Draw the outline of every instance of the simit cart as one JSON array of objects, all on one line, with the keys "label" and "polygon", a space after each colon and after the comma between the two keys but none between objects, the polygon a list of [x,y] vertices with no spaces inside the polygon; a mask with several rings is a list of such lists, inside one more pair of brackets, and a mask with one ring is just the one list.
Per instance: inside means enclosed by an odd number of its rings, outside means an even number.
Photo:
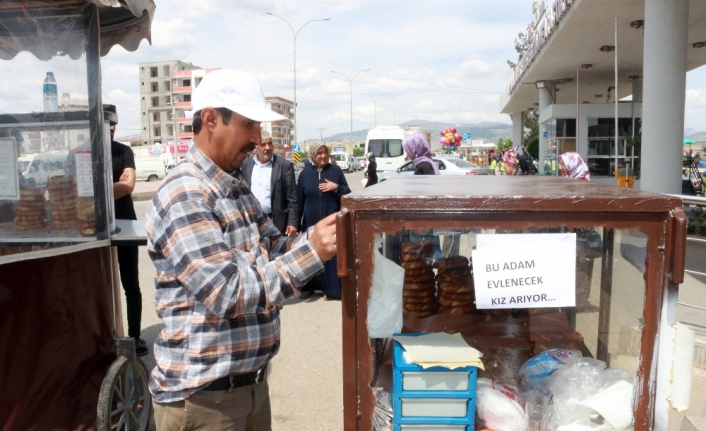
[{"label": "simit cart", "polygon": [[133,52],[144,38],[150,39],[150,24],[155,7],[152,0],[69,0],[37,1],[1,0],[0,5],[0,71],[5,85],[0,103],[0,287],[0,422],[3,430],[50,429],[146,429],[149,420],[151,403],[147,385],[148,372],[134,353],[134,340],[123,337],[115,244],[144,245],[144,227],[138,222],[114,221],[109,127],[102,110],[100,57],[117,44]]},{"label": "simit cart", "polygon": [[[666,430],[670,396],[675,399],[671,379],[682,371],[671,367],[678,285],[683,282],[687,222],[679,198],[562,178],[530,177],[465,177],[450,181],[444,177],[420,176],[389,181],[344,197],[338,220],[338,268],[343,288],[343,337],[344,426],[346,430],[372,431],[375,406],[380,394],[397,390],[392,381],[399,381],[390,336],[372,338],[369,333],[371,322],[389,309],[392,322],[396,313],[402,313],[401,328],[390,323],[388,330],[412,334],[434,332],[460,333],[468,344],[482,352],[485,370],[478,370],[478,377],[521,387],[520,368],[527,360],[550,348],[572,349],[628,377],[633,393],[631,412],[635,430]],[[527,262],[549,263],[549,271],[489,279],[486,268],[494,268],[492,258],[522,256],[524,264],[513,267],[518,272],[537,269]],[[510,295],[513,279],[527,289],[535,289],[534,284],[553,284],[547,291],[526,290],[532,294]],[[376,306],[376,297],[397,282],[397,299],[387,296],[385,307]],[[461,420],[450,420],[445,428],[437,416],[427,429],[474,429],[456,425]],[[417,302],[407,300],[410,290],[420,287],[430,293]],[[401,429],[422,429],[407,424],[417,423],[407,418]],[[422,406],[425,414],[444,415],[426,406]],[[415,260],[412,252],[420,252],[421,258]],[[444,408],[452,406],[447,395]],[[473,403],[474,394],[464,396]],[[551,245],[558,238],[561,245]]]}]

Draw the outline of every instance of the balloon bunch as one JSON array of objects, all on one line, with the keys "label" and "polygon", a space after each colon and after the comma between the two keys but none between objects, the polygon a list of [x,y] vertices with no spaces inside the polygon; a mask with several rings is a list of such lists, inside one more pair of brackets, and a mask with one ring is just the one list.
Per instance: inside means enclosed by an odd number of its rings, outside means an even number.
[{"label": "balloon bunch", "polygon": [[443,148],[448,152],[454,151],[458,147],[459,147],[462,140],[462,136],[458,134],[456,128],[452,127],[451,128],[443,130],[439,133],[441,134],[440,142]]}]

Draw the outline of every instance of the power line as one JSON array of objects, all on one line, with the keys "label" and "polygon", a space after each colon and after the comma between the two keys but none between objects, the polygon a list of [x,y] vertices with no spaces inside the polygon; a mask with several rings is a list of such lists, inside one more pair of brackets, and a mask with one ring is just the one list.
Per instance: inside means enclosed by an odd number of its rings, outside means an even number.
[{"label": "power line", "polygon": [[256,67],[249,70],[250,72],[264,66],[275,62],[287,57],[291,56],[293,54],[287,54],[278,58],[268,62],[260,65]]},{"label": "power line", "polygon": [[[374,74],[381,76],[389,77],[397,79],[411,81],[431,85],[442,87],[460,89],[464,90],[468,90],[472,92],[476,92],[490,94],[501,94],[501,92],[493,92],[486,90],[482,90],[474,89],[463,87],[453,86],[442,84],[438,84],[426,81],[386,74],[372,71],[368,72]],[[316,60],[325,62],[336,65],[353,69],[358,70],[363,70],[358,68],[351,66],[341,64],[318,58],[304,54],[300,54],[302,55]],[[383,86],[383,84],[375,84],[365,83],[361,81],[357,82],[372,85],[378,85]],[[407,87],[399,87],[402,88],[409,88]]]}]

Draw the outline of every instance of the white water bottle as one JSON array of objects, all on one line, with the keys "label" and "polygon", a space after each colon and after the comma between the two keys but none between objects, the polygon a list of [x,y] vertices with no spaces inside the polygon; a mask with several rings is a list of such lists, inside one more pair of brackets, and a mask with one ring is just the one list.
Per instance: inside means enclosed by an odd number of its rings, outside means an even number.
[{"label": "white water bottle", "polygon": [[58,95],[57,84],[53,72],[47,72],[43,85],[43,90],[44,112],[58,112]]}]

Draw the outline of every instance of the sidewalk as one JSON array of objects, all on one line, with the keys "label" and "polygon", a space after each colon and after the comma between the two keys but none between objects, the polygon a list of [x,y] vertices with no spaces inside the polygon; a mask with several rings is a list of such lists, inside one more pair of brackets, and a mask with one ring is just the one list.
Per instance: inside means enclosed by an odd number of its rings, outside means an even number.
[{"label": "sidewalk", "polygon": [[135,183],[135,187],[133,191],[132,196],[133,201],[145,201],[150,200],[161,185],[163,181],[149,182],[140,181]]}]

